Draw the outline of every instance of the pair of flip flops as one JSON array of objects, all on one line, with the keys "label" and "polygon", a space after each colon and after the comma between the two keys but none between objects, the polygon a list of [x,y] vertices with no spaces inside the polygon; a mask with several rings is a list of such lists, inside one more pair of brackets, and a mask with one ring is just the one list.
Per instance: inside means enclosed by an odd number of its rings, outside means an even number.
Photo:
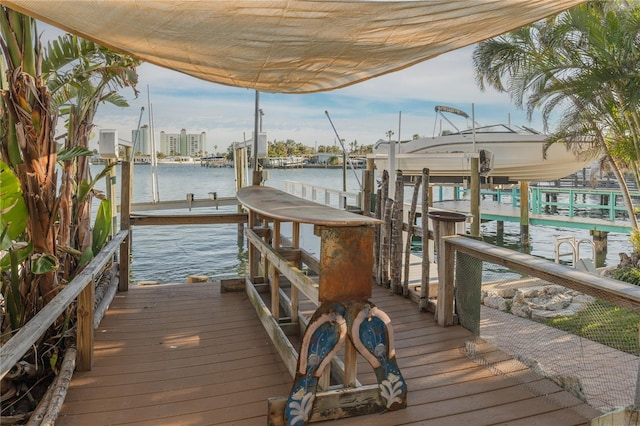
[{"label": "pair of flip flops", "polygon": [[406,406],[407,386],[396,363],[392,329],[389,317],[382,311],[369,302],[350,302],[345,305],[336,303],[321,305],[312,317],[303,338],[295,380],[285,410],[285,420],[287,425],[304,425],[309,420],[315,399],[318,380],[325,368],[343,344],[345,338],[348,334],[355,347],[364,357],[374,369],[379,386],[381,395],[388,410],[393,410]]}]

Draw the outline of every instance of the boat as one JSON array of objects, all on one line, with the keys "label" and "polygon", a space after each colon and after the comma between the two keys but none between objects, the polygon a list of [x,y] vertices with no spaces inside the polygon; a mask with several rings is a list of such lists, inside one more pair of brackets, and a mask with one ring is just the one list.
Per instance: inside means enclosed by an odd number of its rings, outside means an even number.
[{"label": "boat", "polygon": [[472,127],[465,130],[459,130],[443,113],[451,113],[469,119],[468,114],[458,109],[446,106],[435,106],[436,113],[442,116],[456,131],[442,131],[440,135],[399,142],[380,140],[374,145],[373,153],[368,157],[374,159],[377,168],[389,170],[389,147],[392,142],[396,146],[394,170],[401,170],[404,175],[417,175],[422,173],[423,168],[428,168],[432,177],[449,178],[469,176],[471,158],[476,157],[480,158],[480,173],[486,182],[497,183],[514,183],[520,181],[553,181],[570,175],[590,165],[594,159],[583,158],[576,154],[563,143],[552,143],[545,152],[544,147],[547,142],[547,136],[526,126],[515,128],[505,124],[478,126],[473,119]]}]

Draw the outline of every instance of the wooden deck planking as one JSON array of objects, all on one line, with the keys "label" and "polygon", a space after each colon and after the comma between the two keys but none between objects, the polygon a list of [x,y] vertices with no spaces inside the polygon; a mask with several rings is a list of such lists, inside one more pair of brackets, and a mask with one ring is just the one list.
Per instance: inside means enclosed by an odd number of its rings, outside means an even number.
[{"label": "wooden deck planking", "polygon": [[96,333],[96,348],[94,369],[87,373],[75,373],[58,424],[64,425],[137,424],[192,424],[231,423],[253,419],[254,424],[264,422],[267,398],[275,392],[287,394],[292,380],[264,331],[245,295],[241,293],[220,293],[219,286],[211,283],[168,286],[133,288],[128,293],[119,293]]},{"label": "wooden deck planking", "polygon": [[[119,424],[152,425],[203,425],[210,424],[263,425],[266,421],[267,398],[288,395],[292,381],[263,329],[244,293],[220,293],[217,283],[133,288],[127,293],[119,293],[96,333],[95,365],[91,372],[75,373],[58,425],[96,425]],[[571,425],[588,424],[588,418],[597,414],[552,384],[536,376],[501,352],[490,348],[482,355],[492,361],[504,360],[506,373],[498,376],[467,357],[461,349],[473,335],[460,327],[443,328],[436,325],[432,314],[418,312],[416,304],[375,285],[373,301],[390,315],[393,324],[398,361],[409,388],[408,408],[395,412],[334,421],[344,425],[396,424],[473,425],[505,423],[522,425],[537,424]],[[564,399],[565,405],[573,405],[587,412],[587,418],[553,402],[551,397],[537,397],[529,390],[540,387]],[[375,377],[369,365],[359,355],[358,378],[362,384],[375,383]]]}]

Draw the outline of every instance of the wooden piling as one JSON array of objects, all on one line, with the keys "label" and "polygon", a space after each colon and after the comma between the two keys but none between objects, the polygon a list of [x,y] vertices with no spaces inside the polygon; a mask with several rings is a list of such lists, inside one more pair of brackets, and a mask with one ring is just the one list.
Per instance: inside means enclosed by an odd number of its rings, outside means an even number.
[{"label": "wooden piling", "polygon": [[601,267],[605,265],[606,261],[608,238],[608,232],[602,231],[591,230],[590,232],[594,246],[594,265],[597,267]]},{"label": "wooden piling", "polygon": [[385,246],[385,236],[388,231],[387,224],[387,210],[386,206],[388,198],[389,186],[389,174],[387,170],[383,170],[380,189],[378,197],[380,201],[380,217],[376,217],[384,222],[379,228],[380,232],[380,237],[376,249],[379,251],[377,268],[378,285],[388,286],[388,255],[389,251],[388,246],[388,240]]},{"label": "wooden piling", "polygon": [[390,284],[389,269],[389,263],[392,232],[392,211],[394,203],[392,199],[388,198],[385,203],[385,207],[383,219],[384,220],[380,250],[380,257],[381,281],[384,287],[389,288]]},{"label": "wooden piling", "polygon": [[522,252],[529,253],[530,249],[529,224],[529,186],[527,181],[520,181],[520,222],[521,242]]},{"label": "wooden piling", "polygon": [[470,227],[470,235],[476,237],[480,237],[480,224],[481,220],[480,209],[480,185],[479,162],[479,158],[471,158],[471,177],[470,181],[471,191],[470,203],[473,220]]},{"label": "wooden piling", "polygon": [[394,203],[392,216],[391,239],[390,269],[391,271],[391,290],[396,294],[402,294],[402,262],[403,218],[404,196],[404,185],[402,171],[398,170],[396,172]]},{"label": "wooden piling", "polygon": [[[377,225],[375,229],[374,242],[374,269],[373,273],[375,278],[375,282],[379,285],[383,284],[382,283],[381,275],[380,256],[381,252],[380,249],[382,237],[382,227]],[[378,188],[377,192],[375,210],[375,219],[382,219],[384,213],[382,211],[382,201],[381,203],[382,195],[382,190]]]},{"label": "wooden piling", "polygon": [[409,293],[408,283],[409,279],[411,248],[412,239],[414,230],[414,224],[416,216],[416,211],[418,195],[419,193],[422,180],[422,176],[418,176],[415,183],[410,210],[408,216],[408,223],[407,238],[405,246],[404,269],[404,276],[402,289],[402,293],[406,298]]},{"label": "wooden piling", "polygon": [[432,190],[430,186],[430,182],[429,169],[424,168],[422,172],[422,201],[421,205],[422,233],[422,272],[420,298],[418,308],[423,311],[428,310],[429,294],[430,267],[429,244],[429,221],[428,216],[429,210],[432,200]]},{"label": "wooden piling", "polygon": [[364,216],[372,216],[371,211],[371,201],[372,195],[374,191],[374,171],[367,169],[363,170],[362,177],[363,181],[362,198],[361,206]]},{"label": "wooden piling", "polygon": [[[129,233],[121,245],[119,254],[120,264],[119,274],[118,291],[128,291],[130,267],[131,243],[132,239],[130,211],[131,213],[131,201],[133,190],[133,163],[130,161],[123,161],[121,167],[121,186],[120,229],[129,231]],[[115,199],[111,202],[115,203]]]}]

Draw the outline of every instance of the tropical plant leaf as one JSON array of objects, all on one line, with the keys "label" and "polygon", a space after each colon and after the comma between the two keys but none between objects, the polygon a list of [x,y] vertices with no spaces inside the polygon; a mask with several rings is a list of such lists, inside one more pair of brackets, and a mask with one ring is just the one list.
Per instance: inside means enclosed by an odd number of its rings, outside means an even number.
[{"label": "tropical plant leaf", "polygon": [[55,271],[58,266],[58,260],[55,256],[49,255],[39,255],[34,257],[31,267],[32,272],[37,275],[44,274]]},{"label": "tropical plant leaf", "polygon": [[4,272],[11,269],[11,255],[15,256],[15,259],[18,265],[19,264],[25,261],[33,251],[33,247],[31,243],[22,243],[18,244],[14,244],[12,248],[8,250],[6,254],[0,259],[0,272]]},{"label": "tropical plant leaf", "polygon": [[5,162],[0,161],[0,229],[3,230],[0,242],[0,250],[6,250],[10,248],[13,240],[25,231],[27,225],[28,215],[28,210],[23,198],[19,180]]},{"label": "tropical plant leaf", "polygon": [[87,248],[82,254],[78,262],[78,267],[81,268],[88,264],[94,257],[94,252],[93,254],[92,248]]},{"label": "tropical plant leaf", "polygon": [[12,328],[12,332],[15,332],[22,327],[24,320],[24,305],[22,302],[20,291],[20,275],[18,272],[18,255],[14,251],[10,250],[9,255],[10,264],[9,285],[4,285],[3,283],[2,293],[6,301],[6,305],[9,315],[9,319]]},{"label": "tropical plant leaf", "polygon": [[97,212],[93,230],[93,234],[92,249],[95,256],[106,243],[109,236],[112,224],[111,211],[111,204],[110,200],[106,199],[101,201]]},{"label": "tropical plant leaf", "polygon": [[70,150],[64,149],[60,150],[57,155],[57,161],[61,162],[83,156],[90,156],[94,153],[89,149],[85,147],[80,146],[76,146]]}]

